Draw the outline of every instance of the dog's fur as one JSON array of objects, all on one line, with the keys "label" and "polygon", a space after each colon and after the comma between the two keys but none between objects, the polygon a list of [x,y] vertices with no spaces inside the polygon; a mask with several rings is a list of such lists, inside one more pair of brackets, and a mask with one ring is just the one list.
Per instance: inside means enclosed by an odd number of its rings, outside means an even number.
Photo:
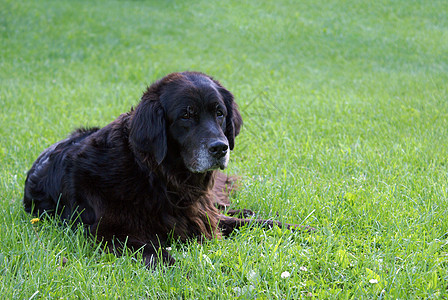
[{"label": "dog's fur", "polygon": [[[274,221],[240,219],[220,214],[216,206],[227,209],[229,188],[233,183],[231,179],[215,170],[225,168],[242,124],[242,119],[232,94],[217,81],[205,74],[194,72],[172,73],[153,84],[147,90],[136,108],[122,115],[103,128],[78,129],[66,139],[51,146],[40,155],[28,173],[25,184],[24,203],[26,212],[37,214],[45,213],[60,215],[64,221],[75,216],[100,240],[117,245],[117,241],[135,250],[142,249],[144,261],[148,266],[153,265],[161,258],[164,263],[171,264],[175,261],[163,247],[170,237],[181,240],[211,238],[230,234],[234,229],[251,222],[272,226]],[[247,215],[251,211],[243,210]]]}]

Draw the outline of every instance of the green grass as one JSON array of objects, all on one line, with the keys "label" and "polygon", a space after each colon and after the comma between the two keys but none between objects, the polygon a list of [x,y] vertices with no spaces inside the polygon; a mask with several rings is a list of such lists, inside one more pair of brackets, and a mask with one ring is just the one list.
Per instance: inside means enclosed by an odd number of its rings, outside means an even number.
[{"label": "green grass", "polygon": [[[445,1],[354,1],[287,1],[0,1],[0,162],[0,294],[4,299],[103,298],[223,298],[295,299],[300,298],[360,298],[371,299],[446,298],[448,274],[448,13]],[[242,190],[234,197],[235,207],[254,209],[260,217],[315,226],[319,231],[310,235],[274,229],[245,228],[232,238],[202,243],[174,244],[171,251],[177,260],[176,267],[147,271],[132,254],[117,258],[105,252],[79,231],[59,226],[50,220],[31,225],[29,216],[22,211],[21,200],[26,172],[41,151],[79,126],[103,126],[137,103],[146,86],[169,72],[195,69],[213,75],[235,94],[245,121],[227,172],[243,175]]]}]

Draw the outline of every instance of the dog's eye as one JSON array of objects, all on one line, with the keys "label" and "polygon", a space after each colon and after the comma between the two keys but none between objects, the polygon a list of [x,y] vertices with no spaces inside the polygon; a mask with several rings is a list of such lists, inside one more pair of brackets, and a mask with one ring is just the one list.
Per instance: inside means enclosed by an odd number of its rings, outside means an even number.
[{"label": "dog's eye", "polygon": [[186,112],[182,115],[182,119],[190,119],[190,117],[191,117],[189,112],[188,111]]},{"label": "dog's eye", "polygon": [[223,111],[219,109],[218,109],[216,113],[216,116],[219,117],[223,117],[224,115]]},{"label": "dog's eye", "polygon": [[182,116],[182,119],[186,119],[185,120],[189,119],[193,116],[193,112],[191,107],[189,106],[188,106],[185,112]]}]

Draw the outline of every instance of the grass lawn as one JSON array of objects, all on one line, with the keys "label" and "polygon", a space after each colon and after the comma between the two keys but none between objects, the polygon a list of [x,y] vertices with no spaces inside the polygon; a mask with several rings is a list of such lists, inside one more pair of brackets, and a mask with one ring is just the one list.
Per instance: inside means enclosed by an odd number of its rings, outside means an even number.
[{"label": "grass lawn", "polygon": [[[317,1],[313,0],[201,1],[18,1],[0,0],[0,295],[5,299],[26,299],[83,298],[88,299],[185,298],[333,299],[357,298],[372,299],[447,298],[448,271],[448,10],[445,0]],[[173,244],[171,252],[177,260],[175,267],[149,271],[131,254],[118,258],[103,251],[79,230],[59,226],[50,220],[32,224],[21,203],[26,172],[41,151],[79,126],[104,126],[137,103],[146,86],[168,72],[196,69],[214,76],[233,92],[240,106],[245,124],[237,141],[227,173],[242,175],[242,189],[234,198],[235,207],[254,209],[260,217],[310,225],[319,229],[311,235],[276,229],[245,228],[231,238],[198,244]]]}]

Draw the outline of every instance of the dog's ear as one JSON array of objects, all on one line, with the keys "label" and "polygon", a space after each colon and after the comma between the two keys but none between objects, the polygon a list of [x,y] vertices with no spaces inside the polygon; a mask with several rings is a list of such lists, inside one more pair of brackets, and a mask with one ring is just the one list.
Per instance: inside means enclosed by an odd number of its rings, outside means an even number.
[{"label": "dog's ear", "polygon": [[239,134],[243,121],[237,105],[234,101],[233,95],[226,89],[219,84],[219,91],[224,100],[226,107],[227,111],[226,122],[225,134],[228,140],[230,150],[233,150],[235,137]]},{"label": "dog's ear", "polygon": [[134,111],[130,123],[130,130],[129,135],[131,144],[134,148],[145,156],[145,158],[150,157],[158,166],[162,162],[166,155],[167,151],[167,137],[165,115],[164,109],[161,105],[156,85],[152,85],[144,94],[141,101]]}]

